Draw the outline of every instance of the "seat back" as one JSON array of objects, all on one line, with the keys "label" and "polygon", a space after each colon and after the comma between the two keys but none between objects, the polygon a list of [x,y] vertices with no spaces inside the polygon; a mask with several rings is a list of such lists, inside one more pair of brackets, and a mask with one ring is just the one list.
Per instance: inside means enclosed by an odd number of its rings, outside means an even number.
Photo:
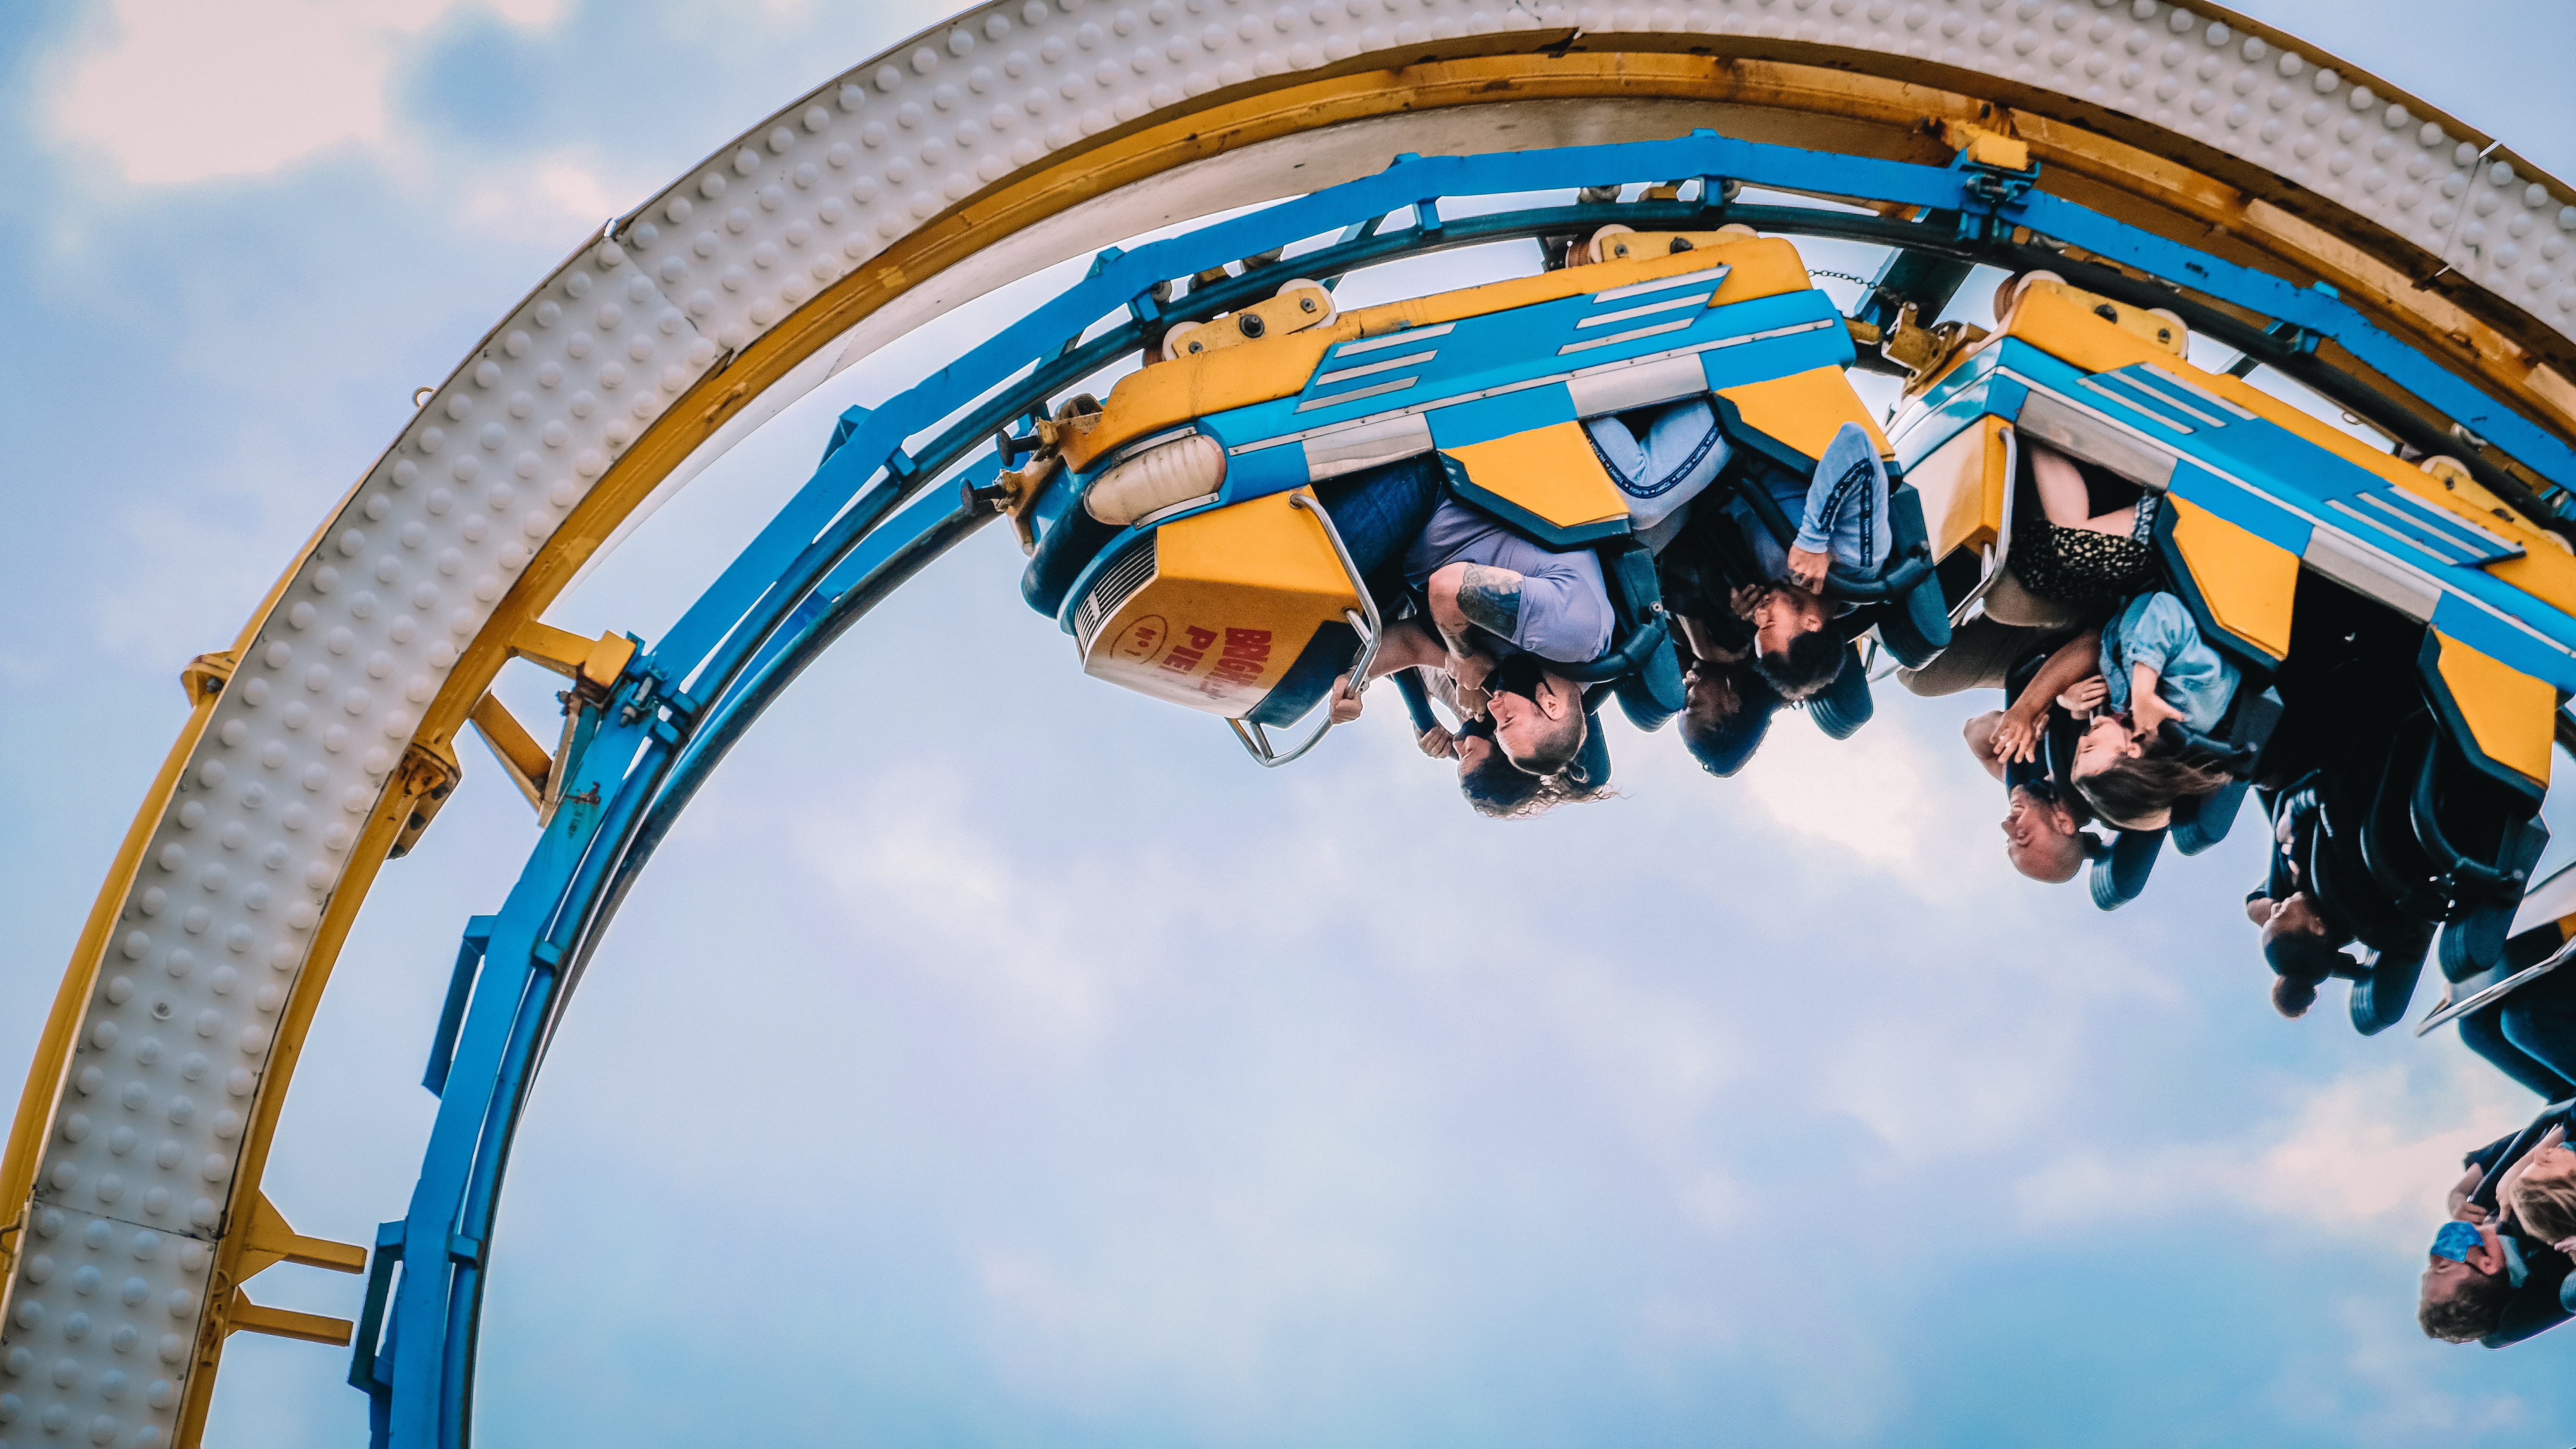
[{"label": "seat back", "polygon": [[2173,808],[2171,830],[2176,846],[2186,855],[2196,855],[2216,845],[2228,833],[2254,777],[2263,750],[2285,710],[2277,689],[2266,687],[2258,693],[2242,685],[2216,730],[2208,734],[2190,730],[2177,721],[2167,721],[2160,732],[2190,761],[2223,765],[2231,779],[2213,794],[2178,800]]},{"label": "seat back", "polygon": [[[1952,641],[1951,612],[1938,568],[1931,570],[1900,599],[1880,605],[1875,624],[1883,644],[1904,668],[1921,668],[1938,656]],[[1922,498],[1910,484],[1899,483],[1890,490],[1891,559],[1931,558]]]},{"label": "seat back", "polygon": [[1866,668],[1856,643],[1846,642],[1842,668],[1829,684],[1806,701],[1810,717],[1821,731],[1834,740],[1847,740],[1874,716],[1874,703]]},{"label": "seat back", "polygon": [[2392,794],[2402,799],[2403,786],[2390,783],[2403,778],[2406,732],[2401,730],[2397,748],[2385,764],[2377,788],[2358,782],[2321,781],[2319,789],[2323,801],[2310,865],[2312,890],[2333,915],[2350,924],[2363,945],[2375,950],[2392,949],[2420,936],[2430,939],[2430,923],[2440,919],[2440,898],[2407,887],[2420,878],[2418,861],[2406,852],[2412,841],[2401,831],[2391,834],[2383,807]]},{"label": "seat back", "polygon": [[2142,831],[2122,830],[2115,833],[2108,847],[2093,855],[2088,884],[2093,903],[2104,912],[2120,908],[2142,893],[2167,833],[2164,829]]},{"label": "seat back", "polygon": [[1611,776],[1611,762],[1606,733],[1602,728],[1597,693],[1587,691],[1587,730],[1584,742],[1576,757],[1565,767],[1566,780],[1577,789],[1590,792],[1606,788]]}]

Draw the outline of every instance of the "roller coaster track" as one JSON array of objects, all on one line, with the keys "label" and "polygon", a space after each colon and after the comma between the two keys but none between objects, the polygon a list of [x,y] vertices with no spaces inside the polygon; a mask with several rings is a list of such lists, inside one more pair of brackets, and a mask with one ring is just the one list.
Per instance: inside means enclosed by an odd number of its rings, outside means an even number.
[{"label": "roller coaster track", "polygon": [[[1698,198],[1629,204],[1619,220],[1842,237],[2014,268],[2043,264],[2095,292],[2160,307],[2426,450],[2469,451],[2483,481],[2549,515],[2576,493],[2576,195],[2493,140],[2292,38],[2212,6],[2144,0],[1714,0],[1696,4],[1517,8],[1480,0],[1323,0],[1311,5],[1029,0],[961,14],[797,99],[582,246],[488,332],[328,517],[230,646],[189,665],[190,718],[146,794],[71,957],[0,1162],[0,1437],[138,1447],[198,1442],[227,1335],[241,1329],[347,1343],[381,1443],[458,1445],[470,1437],[474,1336],[509,1139],[553,1028],[617,908],[682,808],[765,706],[874,604],[993,516],[958,496],[998,468],[990,436],[1160,332],[1268,294],[1264,271],[1206,281],[1165,314],[1156,284],[1320,237],[1297,270],[1335,276],[1401,255],[1588,228],[1602,212],[1577,206],[1443,216],[1442,201],[1699,177]],[[470,717],[500,743],[515,729],[486,691],[513,656],[572,675],[575,727],[557,761],[524,739],[516,770],[544,822],[527,868],[499,911],[471,921],[425,1081],[441,1102],[412,1203],[367,1246],[298,1236],[259,1190],[295,1064],[338,953],[379,868],[421,835],[461,777],[456,741]],[[539,622],[550,602],[664,498],[791,401],[941,310],[1086,251],[1098,254],[1087,278],[883,408],[847,413],[819,470],[661,640],[581,640]],[[245,1282],[280,1261],[369,1273],[356,1324],[255,1305]],[[1939,123],[1972,122],[2028,142],[2036,182],[1953,165]],[[1261,209],[1125,253],[1117,240],[1246,205]],[[1729,184],[1862,203],[1865,209],[1738,202]]]}]

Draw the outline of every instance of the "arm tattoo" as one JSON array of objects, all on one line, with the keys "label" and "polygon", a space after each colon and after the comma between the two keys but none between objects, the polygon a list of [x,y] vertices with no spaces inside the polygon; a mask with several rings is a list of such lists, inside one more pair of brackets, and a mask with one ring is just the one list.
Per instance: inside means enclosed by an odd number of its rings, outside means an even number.
[{"label": "arm tattoo", "polygon": [[1471,564],[1465,567],[1457,592],[1458,610],[1465,619],[1506,640],[1512,637],[1520,614],[1522,576],[1510,570]]}]

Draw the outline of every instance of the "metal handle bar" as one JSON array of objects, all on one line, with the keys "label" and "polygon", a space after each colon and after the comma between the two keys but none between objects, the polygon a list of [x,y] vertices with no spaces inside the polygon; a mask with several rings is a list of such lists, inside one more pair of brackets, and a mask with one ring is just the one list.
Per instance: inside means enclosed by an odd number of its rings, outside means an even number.
[{"label": "metal handle bar", "polygon": [[[1301,491],[1289,494],[1289,506],[1310,512],[1319,523],[1361,607],[1342,611],[1345,619],[1360,637],[1362,644],[1350,670],[1354,696],[1365,691],[1369,670],[1379,652],[1384,634],[1378,608],[1329,515],[1311,493]],[[1296,760],[1318,743],[1333,726],[1328,696],[1322,721],[1310,736],[1284,755],[1273,750],[1265,726],[1245,719],[1229,718],[1228,723],[1249,754],[1265,768],[1276,768]]]},{"label": "metal handle bar", "polygon": [[2436,1028],[2466,1015],[2475,1013],[2513,993],[2533,980],[2558,970],[2576,953],[2576,938],[2572,938],[2542,960],[2459,1000],[2445,1003],[2429,1013],[2416,1029],[2415,1035],[2421,1037]]},{"label": "metal handle bar", "polygon": [[1829,566],[1824,591],[1825,597],[1851,603],[1873,603],[1902,600],[1933,573],[1934,565],[1925,547],[1918,545],[1902,555],[1902,560],[1873,580],[1852,575],[1839,565]]}]

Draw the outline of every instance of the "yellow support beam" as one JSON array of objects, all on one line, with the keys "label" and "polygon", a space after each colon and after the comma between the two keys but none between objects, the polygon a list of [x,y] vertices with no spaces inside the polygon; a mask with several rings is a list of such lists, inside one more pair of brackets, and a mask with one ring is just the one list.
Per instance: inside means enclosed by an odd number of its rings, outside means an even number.
[{"label": "yellow support beam", "polygon": [[224,1317],[224,1334],[246,1331],[340,1347],[350,1345],[354,1335],[354,1324],[349,1320],[254,1304],[241,1289],[236,1291]]},{"label": "yellow support beam", "polygon": [[510,636],[509,651],[517,657],[526,658],[555,672],[602,689],[612,685],[634,653],[634,642],[617,635],[604,633],[596,641],[531,619],[521,622]]},{"label": "yellow support beam", "polygon": [[408,854],[461,780],[461,767],[449,745],[417,740],[407,748],[398,776],[401,794],[407,805],[407,814],[391,845],[389,859],[398,859]]},{"label": "yellow support beam", "polygon": [[2031,164],[2029,144],[2023,140],[1965,120],[1949,119],[1942,122],[1942,140],[1970,163],[2008,171],[2028,171]]},{"label": "yellow support beam", "polygon": [[353,1274],[365,1272],[368,1250],[356,1245],[298,1234],[261,1190],[252,1189],[249,1210],[237,1230],[244,1235],[244,1244],[235,1269],[236,1281],[244,1280],[281,1261]]},{"label": "yellow support beam", "polygon": [[497,697],[487,692],[473,707],[467,716],[530,805],[542,809],[553,764],[551,755],[525,727],[520,724]]}]

